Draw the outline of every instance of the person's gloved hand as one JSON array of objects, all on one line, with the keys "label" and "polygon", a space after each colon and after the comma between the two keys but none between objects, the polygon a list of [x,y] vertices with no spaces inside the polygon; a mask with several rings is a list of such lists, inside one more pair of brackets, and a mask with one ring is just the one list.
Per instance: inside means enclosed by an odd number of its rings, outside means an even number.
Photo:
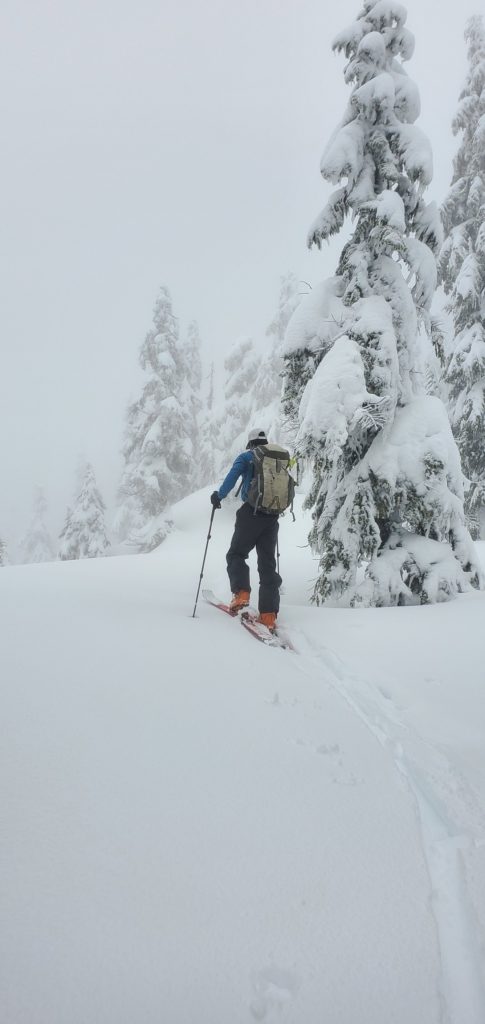
[{"label": "person's gloved hand", "polygon": [[221,507],[221,503],[218,492],[216,489],[211,495],[210,499],[214,509],[220,509]]}]

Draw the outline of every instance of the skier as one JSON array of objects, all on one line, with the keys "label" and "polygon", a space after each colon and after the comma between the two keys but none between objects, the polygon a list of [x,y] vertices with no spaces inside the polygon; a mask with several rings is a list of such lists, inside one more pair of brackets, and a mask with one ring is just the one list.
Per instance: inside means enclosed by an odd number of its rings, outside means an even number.
[{"label": "skier", "polygon": [[278,512],[261,510],[248,503],[248,492],[255,470],[253,449],[268,445],[265,430],[250,430],[246,451],[238,456],[219,489],[213,492],[210,499],[215,509],[221,508],[221,502],[234,487],[238,479],[242,476],[241,495],[243,503],[236,513],[235,529],[226,558],[228,575],[233,596],[230,605],[231,610],[236,613],[248,605],[250,597],[250,572],[246,561],[251,550],[256,546],[260,582],[259,591],[259,621],[271,631],[275,630],[280,597],[279,592],[282,580],[276,569],[275,554],[279,527]]}]

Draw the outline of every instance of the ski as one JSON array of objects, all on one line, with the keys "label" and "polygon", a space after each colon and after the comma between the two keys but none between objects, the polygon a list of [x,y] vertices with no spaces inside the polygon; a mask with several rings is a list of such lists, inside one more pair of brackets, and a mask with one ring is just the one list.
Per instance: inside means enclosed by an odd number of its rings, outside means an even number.
[{"label": "ski", "polygon": [[203,599],[210,604],[231,616],[233,618],[237,617],[237,613],[235,613],[230,609],[229,605],[219,600],[213,592],[212,590],[204,589],[203,588],[202,593]]},{"label": "ski", "polygon": [[293,647],[287,638],[282,636],[277,632],[272,632],[265,626],[257,621],[257,617],[250,613],[242,612],[240,621],[244,628],[256,639],[268,646],[277,647],[286,650],[294,651]]},{"label": "ski", "polygon": [[262,624],[257,622],[257,612],[249,607],[243,609],[241,613],[231,611],[230,606],[217,598],[213,591],[205,589],[202,592],[203,599],[208,603],[229,615],[232,618],[240,618],[241,623],[246,630],[256,639],[269,646],[290,650],[295,650],[289,641],[276,633],[273,633]]}]

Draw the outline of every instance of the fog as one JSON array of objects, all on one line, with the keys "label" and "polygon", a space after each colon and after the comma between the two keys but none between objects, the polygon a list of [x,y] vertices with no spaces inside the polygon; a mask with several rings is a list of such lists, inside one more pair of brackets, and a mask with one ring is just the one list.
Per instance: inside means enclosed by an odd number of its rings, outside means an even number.
[{"label": "fog", "polygon": [[[330,191],[319,175],[320,154],[343,112],[349,90],[343,79],[344,59],[331,53],[331,38],[359,13],[359,3],[343,0],[337,5],[314,0],[172,0],[128,2],[124,0],[36,0],[4,0],[1,33],[0,89],[3,139],[2,186],[0,444],[1,459],[0,534],[13,549],[29,520],[34,483],[45,487],[51,530],[58,532],[74,487],[78,456],[82,453],[93,462],[101,490],[111,509],[119,472],[124,410],[139,386],[138,348],[151,323],[152,308],[160,283],[169,285],[182,328],[192,317],[198,320],[206,354],[219,358],[242,333],[262,337],[276,305],[280,275],[290,270],[311,283],[333,271],[341,244],[338,240],[322,253],[306,251],[306,231]],[[467,66],[463,29],[477,2],[408,0],[408,27],[416,34],[416,54],[406,67],[420,89],[422,105],[420,124],[432,142],[436,175],[427,196],[441,201],[449,183],[456,146],[450,129]]]}]

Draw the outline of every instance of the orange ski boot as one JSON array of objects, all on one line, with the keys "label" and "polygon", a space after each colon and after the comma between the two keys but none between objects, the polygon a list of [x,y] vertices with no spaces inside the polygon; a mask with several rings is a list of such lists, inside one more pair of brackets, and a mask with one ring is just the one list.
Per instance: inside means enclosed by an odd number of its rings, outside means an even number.
[{"label": "orange ski boot", "polygon": [[256,621],[262,624],[270,630],[270,632],[274,633],[276,629],[276,619],[277,615],[273,612],[260,612],[258,617]]},{"label": "orange ski boot", "polygon": [[250,591],[240,590],[234,594],[230,603],[230,610],[232,614],[236,615],[240,610],[249,605],[250,597]]}]

